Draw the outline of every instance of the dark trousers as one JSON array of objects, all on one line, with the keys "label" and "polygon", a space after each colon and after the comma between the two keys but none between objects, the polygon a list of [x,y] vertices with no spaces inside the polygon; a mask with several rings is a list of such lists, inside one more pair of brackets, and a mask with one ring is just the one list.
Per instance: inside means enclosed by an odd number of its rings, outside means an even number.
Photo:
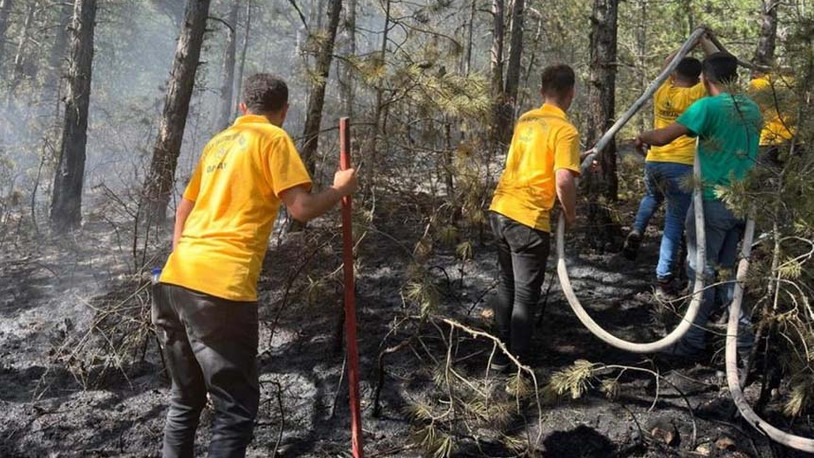
[{"label": "dark trousers", "polygon": [[153,288],[152,317],[172,382],[171,401],[164,432],[163,457],[194,457],[194,438],[200,415],[209,394],[215,411],[209,453],[209,457],[243,457],[251,438],[259,403],[259,389],[257,363],[258,329],[257,302],[239,302],[226,300],[173,285],[160,283]]},{"label": "dark trousers", "polygon": [[497,304],[495,310],[495,319],[498,331],[498,337],[507,345],[512,353],[522,361],[528,359],[533,331],[534,317],[539,301],[549,250],[549,233],[526,226],[502,215],[492,212],[491,217],[491,224],[498,248],[499,280]]}]

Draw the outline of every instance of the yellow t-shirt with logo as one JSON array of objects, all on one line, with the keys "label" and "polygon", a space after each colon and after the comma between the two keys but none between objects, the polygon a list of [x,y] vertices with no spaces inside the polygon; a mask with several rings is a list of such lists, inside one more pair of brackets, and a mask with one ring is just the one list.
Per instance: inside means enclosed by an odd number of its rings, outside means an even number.
[{"label": "yellow t-shirt with logo", "polygon": [[794,135],[794,128],[792,119],[788,114],[779,112],[776,106],[790,103],[791,87],[790,78],[780,78],[773,80],[769,74],[751,80],[749,86],[749,92],[759,106],[764,120],[764,125],[760,137],[760,146],[779,145],[791,139]]},{"label": "yellow t-shirt with logo", "polygon": [[[691,105],[697,100],[706,96],[706,91],[702,82],[690,87],[678,87],[668,80],[658,89],[654,96],[654,129],[660,129],[666,127],[675,122],[678,117]],[[694,164],[695,139],[685,136],[681,136],[667,145],[651,147],[646,157],[647,162],[666,162],[690,165]]]},{"label": "yellow t-shirt with logo", "polygon": [[281,201],[280,192],[301,185],[311,186],[311,179],[291,139],[284,130],[271,124],[263,116],[247,115],[238,118],[233,125],[217,135],[207,144],[183,196],[195,204],[185,223],[182,235],[176,249],[171,253],[160,278],[161,282],[178,285],[217,297],[237,301],[257,301],[257,282],[268,242]]},{"label": "yellow t-shirt with logo", "polygon": [[553,207],[556,195],[556,170],[567,169],[579,173],[580,169],[578,132],[561,109],[545,103],[540,109],[532,110],[522,115],[516,123],[511,144],[507,156],[505,168],[494,194],[490,209],[527,226],[550,233],[550,211]]}]

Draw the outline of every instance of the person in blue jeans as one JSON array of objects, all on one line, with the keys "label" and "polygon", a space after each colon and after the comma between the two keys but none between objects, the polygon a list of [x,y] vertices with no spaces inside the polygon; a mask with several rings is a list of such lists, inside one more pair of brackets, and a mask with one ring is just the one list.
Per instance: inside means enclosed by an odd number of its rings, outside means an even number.
[{"label": "person in blue jeans", "polygon": [[[706,264],[703,268],[705,283],[701,306],[692,326],[682,340],[670,350],[670,354],[695,358],[702,356],[707,344],[706,324],[717,309],[716,295],[727,308],[731,304],[735,285],[733,279],[738,244],[745,224],[744,220],[733,213],[720,198],[720,191],[726,191],[735,182],[742,180],[754,167],[757,157],[762,120],[758,106],[747,96],[732,91],[737,82],[737,59],[729,54],[720,52],[707,56],[702,65],[702,81],[710,95],[695,102],[672,124],[664,128],[642,133],[637,138],[637,144],[664,145],[683,135],[699,138],[698,156],[703,199],[704,228],[706,237]],[[696,264],[697,242],[694,220],[695,206],[691,205],[687,215],[688,277],[693,282],[697,268]],[[738,348],[742,354],[750,349],[754,340],[749,320],[742,315],[743,331],[739,332]]]},{"label": "person in blue jeans", "polygon": [[[656,294],[665,298],[674,295],[674,272],[679,259],[684,231],[684,219],[691,201],[690,181],[695,152],[695,140],[685,135],[665,145],[653,145],[647,153],[644,170],[645,194],[639,206],[633,227],[625,242],[624,255],[632,261],[636,258],[641,240],[649,221],[661,205],[666,200],[665,220],[656,270],[657,287]],[[674,73],[657,91],[654,96],[654,129],[660,129],[672,124],[693,103],[706,95],[706,89],[700,81],[701,61],[692,57],[688,57],[681,60]],[[705,50],[709,49],[705,36],[701,41]],[[674,58],[674,53],[665,59],[665,66]]]}]

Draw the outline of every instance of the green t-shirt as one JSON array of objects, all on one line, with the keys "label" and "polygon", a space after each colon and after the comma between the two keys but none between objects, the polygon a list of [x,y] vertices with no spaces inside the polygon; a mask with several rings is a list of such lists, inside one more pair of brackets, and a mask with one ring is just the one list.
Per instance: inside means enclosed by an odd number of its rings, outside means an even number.
[{"label": "green t-shirt", "polygon": [[757,157],[762,120],[759,108],[751,99],[744,95],[732,96],[726,92],[715,96],[711,96],[700,99],[691,105],[676,121],[684,126],[690,131],[689,136],[700,138],[698,155],[701,169],[701,180],[704,186],[704,200],[716,200],[715,187],[729,187],[732,180],[741,180],[754,167]]}]

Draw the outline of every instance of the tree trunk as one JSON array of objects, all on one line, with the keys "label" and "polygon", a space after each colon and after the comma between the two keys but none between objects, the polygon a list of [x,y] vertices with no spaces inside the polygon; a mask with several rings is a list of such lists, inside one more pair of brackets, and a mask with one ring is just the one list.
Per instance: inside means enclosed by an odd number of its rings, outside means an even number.
[{"label": "tree trunk", "polygon": [[32,1],[28,7],[25,19],[15,55],[13,63],[11,79],[9,87],[8,100],[14,99],[14,93],[22,78],[23,74],[23,65],[26,43],[28,42],[35,11],[37,7],[37,2]]},{"label": "tree trunk", "polygon": [[469,76],[471,69],[473,42],[473,33],[475,16],[477,9],[477,0],[472,0],[470,6],[469,18],[467,23],[466,32],[467,37],[466,40],[466,48],[465,52],[463,73],[465,76]]},{"label": "tree trunk", "polygon": [[523,48],[523,39],[524,17],[525,10],[524,0],[514,0],[512,11],[511,24],[511,32],[509,58],[506,74],[505,91],[507,102],[511,105],[512,111],[516,102],[521,71],[521,60]]},{"label": "tree trunk", "polygon": [[511,139],[514,114],[521,70],[521,61],[523,46],[524,0],[514,0],[511,19],[511,33],[509,59],[506,74],[505,86],[498,103],[497,120],[497,132],[499,141],[504,144],[508,144]]},{"label": "tree trunk", "polygon": [[[354,93],[353,74],[353,65],[346,60],[343,64],[339,80],[340,82],[340,96],[344,110],[344,115],[352,118],[353,114]],[[353,57],[356,53],[356,0],[349,0],[346,15],[344,29],[347,40],[347,55]]]},{"label": "tree trunk", "polygon": [[[378,144],[380,139],[383,135],[384,129],[381,122],[383,111],[384,78],[380,78],[377,83],[373,124],[374,128],[374,134],[372,142],[373,161],[374,171],[378,166]],[[386,56],[391,15],[391,0],[385,0],[385,19],[382,31],[382,38],[378,63],[383,69],[386,74]]]},{"label": "tree trunk", "polygon": [[761,15],[761,25],[758,43],[754,59],[754,63],[760,65],[769,66],[773,65],[776,44],[777,24],[777,16],[779,0],[762,0]]},{"label": "tree trunk", "polygon": [[503,91],[503,54],[504,32],[504,8],[505,10],[504,0],[493,0],[492,7],[493,25],[491,55],[490,65],[491,75],[491,94],[493,99],[497,100],[501,95]]},{"label": "tree trunk", "polygon": [[173,184],[178,158],[180,151],[201,50],[209,8],[210,0],[187,0],[182,28],[178,41],[170,79],[167,89],[164,108],[148,176],[145,186],[145,194],[149,202],[148,217],[160,223],[165,221],[167,208]]},{"label": "tree trunk", "polygon": [[[524,79],[524,86],[529,88],[529,83],[531,80],[531,74],[534,68],[536,60],[537,52],[542,36],[543,16],[537,13],[538,19],[537,28],[532,44],[531,52],[529,54],[529,60]],[[525,105],[525,92],[518,100],[516,106],[521,107]]]},{"label": "tree trunk", "polygon": [[[648,85],[647,70],[647,43],[646,39],[648,23],[647,8],[647,0],[639,0],[639,21],[636,32],[636,37],[638,60],[638,67],[640,92],[644,92]],[[640,110],[638,120],[638,131],[643,132],[647,129],[649,117],[645,110]]]},{"label": "tree trunk", "polygon": [[226,49],[222,67],[221,103],[219,120],[216,130],[222,130],[230,125],[233,111],[233,93],[235,72],[236,50],[236,34],[238,15],[240,7],[240,0],[233,0],[227,20],[227,36]]},{"label": "tree trunk", "polygon": [[312,86],[307,110],[307,114],[303,136],[302,157],[309,172],[313,176],[315,172],[315,165],[323,107],[335,42],[340,16],[342,4],[342,0],[330,0],[329,13],[329,19],[316,61],[316,80]]},{"label": "tree trunk", "polygon": [[505,8],[504,0],[493,0],[492,7],[493,22],[491,56],[490,68],[491,72],[491,82],[490,87],[492,99],[492,125],[490,131],[490,138],[491,150],[495,152],[501,148],[505,134],[505,116],[503,112],[505,107],[505,99],[503,81],[503,52],[505,32],[504,24]]},{"label": "tree trunk", "polygon": [[240,101],[246,60],[246,56],[249,45],[249,41],[251,30],[251,22],[252,6],[253,0],[248,0],[246,6],[245,28],[240,59],[240,64],[238,68],[235,96],[235,102],[232,106],[233,112],[233,118],[237,117],[239,111],[237,106]]},{"label": "tree trunk", "polygon": [[43,88],[45,93],[43,99],[47,103],[58,103],[58,95],[60,91],[61,80],[63,75],[63,67],[68,40],[69,28],[73,6],[73,1],[66,1],[61,4],[58,21],[58,26],[49,55],[48,64],[48,70]]},{"label": "tree trunk", "polygon": [[0,0],[0,68],[1,70],[4,59],[4,54],[6,35],[9,24],[9,17],[12,7],[13,0]]},{"label": "tree trunk", "polygon": [[66,99],[65,119],[60,150],[60,156],[54,181],[51,212],[51,223],[54,230],[61,232],[78,227],[81,221],[81,204],[86,150],[89,102],[90,98],[92,65],[94,50],[94,30],[97,5],[96,0],[75,0],[71,37],[71,49],[68,93]]},{"label": "tree trunk", "polygon": [[[617,22],[618,0],[595,0],[591,20],[589,78],[587,101],[587,130],[586,141],[588,145],[593,145],[612,124],[615,116],[615,86],[617,51]],[[616,200],[618,187],[616,172],[616,145],[613,139],[599,155],[603,193],[609,200]]]}]

